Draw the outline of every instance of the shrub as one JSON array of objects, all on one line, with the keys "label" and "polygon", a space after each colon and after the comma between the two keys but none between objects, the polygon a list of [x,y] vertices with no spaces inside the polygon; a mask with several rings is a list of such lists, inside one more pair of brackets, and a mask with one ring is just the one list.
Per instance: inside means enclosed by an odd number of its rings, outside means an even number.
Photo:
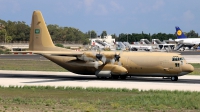
[{"label": "shrub", "polygon": [[58,43],[56,44],[55,45],[55,46],[60,47],[64,47],[64,45],[59,43]]}]

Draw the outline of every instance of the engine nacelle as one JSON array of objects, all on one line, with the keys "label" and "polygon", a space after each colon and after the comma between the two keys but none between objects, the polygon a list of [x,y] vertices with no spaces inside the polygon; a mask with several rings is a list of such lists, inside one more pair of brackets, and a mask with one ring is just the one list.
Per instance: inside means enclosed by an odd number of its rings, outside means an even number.
[{"label": "engine nacelle", "polygon": [[103,66],[104,67],[99,70],[95,72],[95,75],[98,77],[111,77],[111,75],[126,75],[128,73],[127,69],[121,66],[112,64],[107,64]]},{"label": "engine nacelle", "polygon": [[111,77],[111,71],[96,71],[95,74],[97,77]]}]

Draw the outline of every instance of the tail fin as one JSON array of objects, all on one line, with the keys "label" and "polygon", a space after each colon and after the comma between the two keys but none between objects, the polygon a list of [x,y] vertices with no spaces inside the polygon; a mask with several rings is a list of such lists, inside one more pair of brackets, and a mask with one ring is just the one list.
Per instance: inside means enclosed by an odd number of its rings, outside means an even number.
[{"label": "tail fin", "polygon": [[180,39],[187,38],[184,34],[179,27],[175,27],[176,31],[177,38]]},{"label": "tail fin", "polygon": [[42,13],[39,11],[34,11],[32,16],[32,20],[30,34],[29,46],[29,50],[34,51],[47,51],[60,50],[63,48],[56,47],[53,43],[50,35],[45,22],[43,18]]}]

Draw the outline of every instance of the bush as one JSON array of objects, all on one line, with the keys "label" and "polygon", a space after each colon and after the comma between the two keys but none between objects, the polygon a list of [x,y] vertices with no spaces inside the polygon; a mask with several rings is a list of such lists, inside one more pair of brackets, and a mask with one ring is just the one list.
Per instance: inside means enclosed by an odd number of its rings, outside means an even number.
[{"label": "bush", "polygon": [[0,54],[10,54],[10,50],[8,49],[4,50],[0,49]]},{"label": "bush", "polygon": [[63,44],[62,44],[59,43],[55,44],[55,46],[60,47],[64,47]]}]

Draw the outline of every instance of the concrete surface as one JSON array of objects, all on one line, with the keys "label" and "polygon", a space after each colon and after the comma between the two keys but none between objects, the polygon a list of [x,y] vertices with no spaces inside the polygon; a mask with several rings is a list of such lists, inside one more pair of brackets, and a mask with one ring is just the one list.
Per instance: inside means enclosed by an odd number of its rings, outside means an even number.
[{"label": "concrete surface", "polygon": [[163,79],[159,77],[158,78],[150,77],[133,77],[129,78],[126,80],[120,80],[102,79],[98,79],[94,76],[84,75],[79,75],[69,72],[50,72],[30,71],[16,71],[0,70],[0,85],[8,87],[9,85],[16,86],[23,86],[27,85],[36,86],[58,86],[85,87],[83,88],[88,87],[119,88],[135,89],[144,90],[173,90],[194,91],[200,91],[200,76],[192,76],[188,75],[179,77],[179,81],[172,81],[169,79]]}]

